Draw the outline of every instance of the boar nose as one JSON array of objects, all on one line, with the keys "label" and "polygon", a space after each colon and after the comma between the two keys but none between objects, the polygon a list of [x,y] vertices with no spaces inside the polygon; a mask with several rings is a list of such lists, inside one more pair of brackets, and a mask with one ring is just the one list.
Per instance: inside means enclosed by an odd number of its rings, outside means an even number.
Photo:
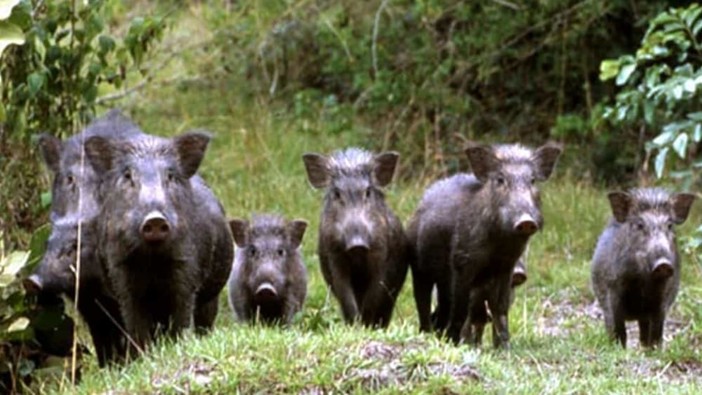
[{"label": "boar nose", "polygon": [[262,300],[273,300],[277,298],[278,294],[274,286],[270,282],[265,282],[258,287],[255,292],[257,299]]},{"label": "boar nose", "polygon": [[41,292],[43,287],[43,283],[40,277],[36,274],[32,274],[27,278],[23,282],[23,286],[25,290],[28,294],[35,295]]},{"label": "boar nose", "polygon": [[359,235],[354,235],[347,240],[346,245],[346,252],[352,252],[356,251],[359,252],[364,252],[370,249],[367,239]]},{"label": "boar nose", "polygon": [[663,279],[671,277],[673,275],[674,269],[672,263],[668,259],[664,258],[660,258],[653,264],[653,277],[656,278]]},{"label": "boar nose", "polygon": [[538,230],[538,226],[536,222],[533,217],[528,214],[523,214],[517,221],[513,229],[518,233],[524,235],[532,235]]},{"label": "boar nose", "polygon": [[170,226],[164,215],[157,211],[152,211],[145,218],[141,226],[141,234],[144,241],[151,243],[162,242],[168,238],[170,230]]},{"label": "boar nose", "polygon": [[521,285],[527,281],[527,275],[523,267],[516,267],[513,272],[512,274],[511,285],[513,288]]}]

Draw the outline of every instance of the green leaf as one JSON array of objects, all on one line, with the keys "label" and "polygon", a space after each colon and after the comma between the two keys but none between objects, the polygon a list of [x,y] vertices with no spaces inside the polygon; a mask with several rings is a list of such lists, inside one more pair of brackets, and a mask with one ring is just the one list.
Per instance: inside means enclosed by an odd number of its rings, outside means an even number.
[{"label": "green leaf", "polygon": [[0,54],[1,56],[6,47],[13,44],[18,45],[23,45],[25,41],[24,34],[21,29],[17,26],[6,21],[0,21]]},{"label": "green leaf", "polygon": [[662,147],[659,151],[655,158],[654,163],[654,168],[657,178],[661,178],[663,174],[666,159],[669,148],[667,147]]},{"label": "green leaf", "polygon": [[698,123],[697,123],[694,128],[692,136],[693,141],[697,143],[699,143],[702,139],[702,124]]},{"label": "green leaf", "polygon": [[619,60],[603,60],[600,65],[600,80],[605,81],[609,80],[615,77],[619,74],[620,62]]},{"label": "green leaf", "polygon": [[692,32],[696,37],[698,34],[702,28],[702,20],[700,20],[696,22],[692,29]]},{"label": "green leaf", "polygon": [[691,8],[685,11],[687,12],[684,12],[684,20],[688,27],[693,26],[693,25],[699,16],[702,11],[702,8],[697,7],[697,8],[693,7],[689,7]]},{"label": "green leaf", "polygon": [[7,328],[7,332],[12,332],[21,331],[27,328],[30,322],[31,321],[27,318],[25,317],[21,317],[17,319]]},{"label": "green leaf", "polygon": [[43,73],[38,72],[34,72],[27,77],[27,83],[30,96],[33,97],[41,90],[44,85],[46,77]]},{"label": "green leaf", "polygon": [[[1,101],[0,104],[0,123],[4,123],[6,120],[6,112],[4,104]],[[2,82],[0,78],[0,80],[0,85]]]},{"label": "green leaf", "polygon": [[25,265],[29,257],[29,251],[14,251],[4,258],[0,263],[0,272],[4,275],[15,276]]},{"label": "green leaf", "polygon": [[689,138],[687,133],[682,132],[684,133],[680,133],[674,141],[672,145],[673,148],[680,158],[683,159],[686,157],[687,150],[687,146]]},{"label": "green leaf", "polygon": [[0,0],[0,21],[2,21],[6,19],[11,15],[12,11],[12,9],[21,1],[19,0]]},{"label": "green leaf", "polygon": [[616,78],[616,85],[620,86],[626,84],[632,74],[636,69],[636,63],[631,63],[633,64],[628,64],[622,67]]},{"label": "green leaf", "polygon": [[657,136],[652,141],[653,144],[660,147],[665,145],[672,141],[674,137],[674,131],[665,131]]}]

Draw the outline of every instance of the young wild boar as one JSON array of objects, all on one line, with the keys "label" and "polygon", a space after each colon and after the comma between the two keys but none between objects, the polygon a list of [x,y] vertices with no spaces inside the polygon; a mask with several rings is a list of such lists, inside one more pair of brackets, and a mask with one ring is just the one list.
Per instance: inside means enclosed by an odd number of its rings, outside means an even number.
[{"label": "young wild boar", "polygon": [[456,213],[457,221],[450,256],[452,275],[452,294],[448,334],[456,342],[478,340],[472,332],[471,319],[469,315],[470,297],[475,290],[488,286],[487,300],[492,316],[494,347],[509,347],[509,336],[507,316],[511,298],[512,278],[516,264],[526,247],[529,238],[543,226],[537,182],[544,181],[550,177],[562,149],[559,145],[547,144],[535,150],[518,145],[483,146],[471,143],[465,150],[473,171],[467,184],[465,202]]},{"label": "young wild boar", "polygon": [[[470,174],[460,173],[453,176],[437,181],[426,190],[422,199],[407,228],[408,240],[413,251],[410,267],[411,267],[415,300],[419,316],[421,332],[431,330],[444,331],[448,323],[451,303],[451,273],[450,258],[451,244],[456,224],[456,214],[471,200],[475,178]],[[525,265],[520,259],[512,275],[512,287],[518,286],[525,282],[527,277]],[[436,310],[430,315],[432,288],[437,287],[438,301]],[[484,308],[484,301],[475,304],[477,309]],[[487,317],[486,310],[482,316]]]},{"label": "young wild boar", "polygon": [[117,300],[128,334],[142,347],[149,343],[161,328],[175,336],[194,322],[196,329],[203,331],[211,327],[217,312],[217,296],[225,284],[230,272],[233,253],[231,234],[221,205],[203,181],[195,174],[202,160],[209,141],[209,135],[198,132],[192,132],[170,139],[147,135],[119,144],[99,136],[92,137],[85,142],[86,155],[101,180],[99,195],[100,209],[97,234],[98,259],[107,278],[108,287]]},{"label": "young wild boar", "polygon": [[233,266],[228,285],[230,305],[239,321],[254,321],[258,317],[265,323],[279,322],[288,325],[296,313],[301,310],[306,297],[307,287],[307,273],[299,249],[308,223],[302,220],[285,221],[282,217],[268,214],[254,216],[250,225],[246,220],[236,219],[230,221],[230,227],[237,247]]},{"label": "young wild boar", "polygon": [[592,286],[597,299],[604,312],[605,326],[610,336],[626,346],[625,320],[637,320],[640,328],[640,342],[645,347],[658,346],[662,342],[664,323],[667,311],[675,299],[680,283],[680,259],[677,248],[674,226],[684,223],[695,198],[694,194],[682,193],[672,194],[657,188],[632,189],[628,192],[611,192],[609,196],[613,217],[598,240],[592,263]]},{"label": "young wild boar", "polygon": [[[104,289],[102,271],[94,256],[95,240],[90,229],[98,212],[97,195],[98,178],[87,159],[81,160],[83,141],[92,136],[99,136],[116,141],[124,141],[141,134],[139,128],[117,110],[112,110],[104,116],[90,123],[83,132],[63,141],[50,135],[42,135],[39,140],[39,146],[42,157],[53,176],[51,212],[52,228],[44,257],[36,269],[23,283],[29,294],[38,294],[40,302],[63,294],[78,303],[77,307],[91,334],[100,366],[104,366],[109,362],[116,361],[125,354],[126,339],[121,331],[122,322],[116,302]],[[82,229],[80,272],[78,277],[80,284],[76,287],[76,269],[79,223]]]},{"label": "young wild boar", "polygon": [[316,188],[327,188],[320,220],[318,250],[323,277],[340,303],[345,322],[350,323],[360,320],[366,326],[386,327],[389,323],[394,305],[405,279],[408,267],[408,244],[400,221],[387,206],[381,188],[389,184],[392,179],[399,155],[393,151],[375,155],[353,147],[327,156],[311,153],[305,154],[303,158],[309,181]]}]

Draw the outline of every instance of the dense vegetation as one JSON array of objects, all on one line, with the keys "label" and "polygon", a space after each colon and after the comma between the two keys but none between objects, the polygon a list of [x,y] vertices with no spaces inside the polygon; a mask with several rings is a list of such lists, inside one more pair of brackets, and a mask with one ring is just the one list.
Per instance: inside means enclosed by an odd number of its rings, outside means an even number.
[{"label": "dense vegetation", "polygon": [[[679,1],[540,0],[467,2],[458,0],[338,1],[312,0],[161,2],[94,0],[86,2],[17,0],[0,2],[0,244],[0,356],[7,356],[10,344],[32,344],[33,328],[24,318],[33,314],[17,280],[36,264],[44,238],[49,185],[34,148],[34,136],[43,131],[66,137],[110,106],[124,107],[146,131],[167,134],[201,126],[217,134],[203,172],[232,215],[245,216],[251,211],[280,211],[290,216],[306,216],[312,223],[303,248],[312,276],[310,300],[292,335],[246,330],[234,334],[235,345],[253,336],[259,339],[238,354],[217,347],[227,343],[231,322],[226,311],[212,340],[187,339],[198,352],[226,362],[232,376],[202,358],[182,367],[171,364],[198,354],[184,346],[167,346],[128,371],[127,380],[116,370],[101,380],[89,357],[86,392],[105,391],[114,385],[127,391],[145,391],[156,383],[176,392],[184,371],[202,369],[221,391],[237,388],[245,392],[275,387],[283,391],[377,389],[389,385],[407,389],[458,390],[466,388],[497,392],[519,387],[538,371],[541,391],[629,390],[613,382],[599,380],[569,388],[568,376],[623,375],[622,385],[637,383],[637,372],[604,370],[590,359],[603,352],[608,362],[661,375],[688,390],[698,385],[685,374],[702,371],[699,352],[686,348],[699,343],[699,238],[690,238],[699,216],[683,229],[681,241],[687,243],[684,288],[676,312],[673,344],[652,358],[607,347],[598,316],[590,314],[587,265],[594,240],[608,214],[600,184],[662,183],[679,189],[699,186],[699,145],[702,135],[698,85],[702,84],[702,8]],[[566,142],[567,150],[558,170],[560,177],[546,193],[548,231],[535,239],[529,280],[513,315],[517,354],[508,356],[461,350],[416,335],[411,289],[405,287],[394,327],[386,336],[357,329],[346,335],[333,301],[326,301],[315,257],[316,219],[319,197],[306,187],[299,157],[306,150],[326,151],[353,143],[377,150],[394,149],[403,154],[399,182],[389,195],[404,220],[411,214],[424,186],[434,178],[466,167],[460,148],[463,140],[541,142],[550,139]],[[293,353],[303,360],[318,351],[329,370],[315,371],[277,359],[236,368],[233,358],[256,358],[256,347],[277,349],[292,341],[289,336],[297,337]],[[32,358],[27,349],[13,355],[12,365],[0,366],[0,372],[29,378],[45,359]],[[346,350],[366,350],[368,337],[390,348],[388,356],[364,364],[363,358],[338,361]],[[578,345],[585,344],[574,367],[554,369]],[[168,359],[174,375],[163,384],[157,368]],[[444,373],[422,385],[422,380],[437,373],[426,366],[438,366]],[[281,379],[295,374],[307,377],[283,385]],[[473,367],[482,362],[484,371],[461,370],[464,362]],[[639,390],[656,388],[654,382],[642,381]],[[258,387],[250,374],[267,378]],[[305,330],[321,334],[319,339],[306,337]],[[559,315],[562,309],[575,312],[570,318]],[[400,346],[416,351],[398,355]],[[558,375],[552,383],[542,373]],[[544,331],[557,340],[544,340]]]}]

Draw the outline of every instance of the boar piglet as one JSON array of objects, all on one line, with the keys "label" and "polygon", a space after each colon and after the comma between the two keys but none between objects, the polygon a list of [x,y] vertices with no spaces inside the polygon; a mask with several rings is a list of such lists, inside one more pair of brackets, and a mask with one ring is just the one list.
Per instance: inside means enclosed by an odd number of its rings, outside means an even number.
[{"label": "boar piglet", "polygon": [[390,152],[374,155],[367,151],[355,148],[351,148],[326,156],[310,153],[303,156],[309,181],[315,188],[327,188],[320,220],[318,251],[323,276],[340,304],[345,321],[351,323],[360,320],[366,326],[386,327],[389,323],[394,305],[405,279],[408,267],[408,244],[400,221],[386,204],[382,188],[391,182],[399,156],[396,152]]},{"label": "boar piglet", "polygon": [[[407,235],[412,251],[410,266],[412,273],[414,296],[419,318],[421,331],[428,331],[432,329],[440,333],[446,329],[449,318],[451,302],[451,272],[450,257],[451,245],[457,221],[457,212],[472,199],[472,189],[476,181],[472,174],[459,173],[435,182],[426,190],[418,207],[407,226]],[[526,268],[521,259],[516,266],[512,275],[512,287],[523,284],[527,280]],[[436,310],[430,314],[432,291],[436,285],[438,299]],[[484,307],[484,297],[474,307],[483,310],[482,317],[488,318]],[[485,295],[484,291],[477,294]]]},{"label": "boar piglet", "polygon": [[241,219],[234,219],[229,222],[237,248],[233,267],[228,286],[230,305],[239,321],[253,321],[258,318],[264,323],[276,323],[289,324],[296,313],[301,310],[306,297],[307,281],[307,274],[299,248],[308,223],[302,220],[286,221],[277,214],[254,215],[251,223]]},{"label": "boar piglet", "polygon": [[605,326],[610,337],[619,341],[622,346],[626,346],[625,320],[637,320],[640,331],[640,343],[645,347],[661,345],[666,314],[675,299],[680,284],[680,257],[678,252],[674,227],[685,222],[696,195],[685,193],[671,194],[663,189],[653,188],[643,188],[622,192],[611,192],[609,196],[613,217],[599,238],[592,261],[592,286],[597,299],[604,312]]},{"label": "boar piglet", "polygon": [[471,319],[469,315],[470,297],[474,291],[489,284],[486,289],[486,300],[492,314],[493,344],[497,347],[509,347],[509,336],[507,315],[512,296],[512,279],[518,260],[523,253],[531,236],[543,227],[538,182],[549,178],[562,150],[559,145],[547,144],[534,150],[518,145],[483,146],[471,143],[465,150],[473,171],[471,179],[466,187],[467,195],[464,202],[457,211],[457,220],[451,247],[452,295],[448,334],[455,342],[480,340],[472,332]]},{"label": "boar piglet", "polygon": [[225,284],[231,269],[233,250],[230,233],[222,207],[204,182],[195,174],[204,156],[210,137],[206,133],[192,132],[170,139],[146,135],[119,144],[99,136],[90,137],[85,144],[86,154],[101,181],[99,192],[100,211],[97,232],[98,259],[102,266],[111,292],[118,301],[127,332],[139,346],[146,346],[160,330],[167,330],[170,335],[176,335],[194,322],[197,329],[203,330],[211,327],[217,312],[217,296]]},{"label": "boar piglet", "polygon": [[64,295],[74,302],[89,331],[92,338],[99,366],[103,367],[108,363],[121,361],[126,354],[126,339],[123,333],[123,324],[117,302],[108,292],[105,286],[101,268],[95,258],[96,242],[94,225],[96,221],[84,222],[80,230],[80,261],[78,255],[78,218],[66,216],[52,221],[52,228],[43,257],[34,273],[24,280],[24,286],[28,293],[37,295],[40,303],[45,298],[50,301],[52,296]]}]

